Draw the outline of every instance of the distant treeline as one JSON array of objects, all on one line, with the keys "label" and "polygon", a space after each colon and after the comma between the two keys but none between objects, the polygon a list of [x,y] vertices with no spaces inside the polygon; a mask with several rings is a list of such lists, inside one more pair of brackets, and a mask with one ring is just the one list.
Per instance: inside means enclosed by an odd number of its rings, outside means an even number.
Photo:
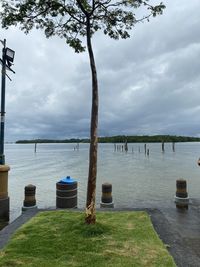
[{"label": "distant treeline", "polygon": [[[199,142],[200,138],[196,137],[181,136],[167,135],[158,135],[150,136],[146,135],[140,136],[132,136],[118,135],[120,136],[102,137],[98,137],[99,143],[126,143],[124,142],[133,143],[145,143],[164,142]],[[90,141],[89,139],[85,138],[86,139],[73,138],[72,139],[56,140],[48,139],[44,139],[24,140],[20,140],[16,141],[17,144],[21,144],[40,143],[89,143]]]},{"label": "distant treeline", "polygon": [[28,144],[35,143],[33,144],[38,143],[89,143],[89,139],[83,139],[73,138],[71,139],[58,140],[48,139],[41,139],[25,140],[19,140],[15,142],[18,144]]},{"label": "distant treeline", "polygon": [[199,142],[200,140],[200,138],[196,137],[179,136],[165,135],[156,135],[152,136],[145,135],[141,136],[121,136],[105,137],[101,137],[99,138],[99,142],[104,143],[110,142],[113,143],[122,143],[126,142],[131,143],[145,143],[164,142]]}]

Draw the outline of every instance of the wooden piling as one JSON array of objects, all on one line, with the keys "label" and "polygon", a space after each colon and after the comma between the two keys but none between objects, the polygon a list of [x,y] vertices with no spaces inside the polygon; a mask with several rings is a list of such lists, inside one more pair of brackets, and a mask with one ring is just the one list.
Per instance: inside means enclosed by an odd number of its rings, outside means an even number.
[{"label": "wooden piling", "polygon": [[164,145],[164,141],[162,141],[162,152],[166,151],[165,150]]},{"label": "wooden piling", "polygon": [[172,151],[175,152],[175,142],[172,142]]},{"label": "wooden piling", "polygon": [[126,152],[128,152],[128,146],[127,141],[126,139],[124,146],[125,153]]},{"label": "wooden piling", "polygon": [[34,151],[36,154],[37,150],[37,143],[35,143]]},{"label": "wooden piling", "polygon": [[146,156],[147,150],[146,144],[145,143],[144,146],[144,150]]}]

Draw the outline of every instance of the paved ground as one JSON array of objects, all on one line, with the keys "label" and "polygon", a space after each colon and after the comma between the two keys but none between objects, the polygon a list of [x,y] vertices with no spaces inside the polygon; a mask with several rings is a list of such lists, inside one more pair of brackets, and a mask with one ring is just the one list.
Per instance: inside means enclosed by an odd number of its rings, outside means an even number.
[{"label": "paved ground", "polygon": [[189,209],[180,211],[181,210],[171,209],[169,208],[150,210],[149,213],[151,216],[154,227],[158,234],[165,244],[169,245],[168,249],[170,253],[173,257],[177,265],[181,267],[200,267],[200,210],[199,205],[194,204],[190,205]]},{"label": "paved ground", "polygon": [[[165,244],[166,244],[169,251],[173,257],[178,267],[200,267],[200,200],[192,199],[188,210],[177,210],[173,202],[157,203],[155,206],[155,203],[136,203],[136,206],[131,208],[125,210],[146,210],[151,217],[152,222],[158,234]],[[19,226],[27,221],[39,211],[33,210],[24,213],[13,222],[4,228],[0,233],[0,249],[2,249],[5,245],[9,239]],[[123,210],[121,209],[113,209],[116,210]]]}]

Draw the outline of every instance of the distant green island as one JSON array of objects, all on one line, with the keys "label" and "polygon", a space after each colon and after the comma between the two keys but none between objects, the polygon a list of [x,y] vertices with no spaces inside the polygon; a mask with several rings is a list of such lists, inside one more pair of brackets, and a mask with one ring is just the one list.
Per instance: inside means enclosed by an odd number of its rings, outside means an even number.
[{"label": "distant green island", "polygon": [[[150,136],[146,135],[140,136],[133,136],[117,135],[119,136],[99,137],[97,142],[102,143],[126,143],[124,142],[131,143],[148,143],[173,142],[199,142],[200,138],[198,137],[181,136],[169,135],[156,135]],[[49,139],[42,139],[24,140],[20,140],[16,141],[16,144],[22,144],[43,143],[89,143],[91,139],[85,138],[82,139],[78,138],[72,138],[70,139],[59,140]]]}]

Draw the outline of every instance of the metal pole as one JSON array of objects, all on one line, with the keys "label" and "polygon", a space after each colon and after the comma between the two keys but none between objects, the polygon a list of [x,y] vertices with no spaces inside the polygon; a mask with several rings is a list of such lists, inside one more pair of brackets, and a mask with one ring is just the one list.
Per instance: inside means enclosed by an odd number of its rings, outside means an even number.
[{"label": "metal pole", "polygon": [[6,77],[6,40],[5,38],[3,42],[2,57],[2,73],[1,90],[1,125],[0,130],[1,128],[0,135],[0,164],[4,165],[5,163],[4,146],[4,137],[5,119],[5,95]]}]

